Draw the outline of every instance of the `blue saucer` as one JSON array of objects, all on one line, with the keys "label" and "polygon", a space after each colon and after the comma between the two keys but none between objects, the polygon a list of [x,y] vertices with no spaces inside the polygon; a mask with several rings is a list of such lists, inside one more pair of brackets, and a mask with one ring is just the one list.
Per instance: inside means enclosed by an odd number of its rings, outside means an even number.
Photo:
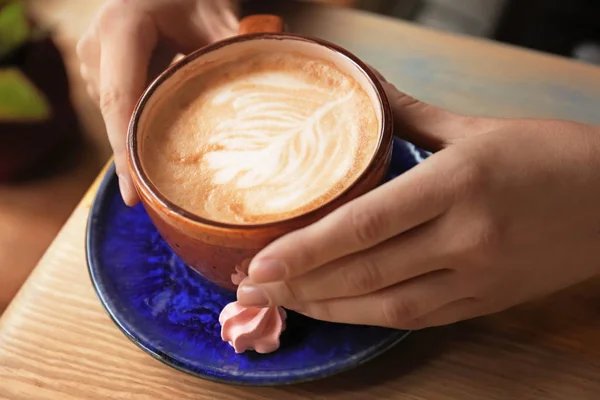
[{"label": "blue saucer", "polygon": [[[359,365],[386,351],[407,336],[408,332],[374,327],[335,324],[313,320],[289,311],[287,327],[281,338],[281,349],[265,356],[250,351],[239,355],[220,338],[219,313],[226,304],[235,299],[235,294],[219,288],[185,266],[162,239],[141,206],[129,208],[122,203],[113,166],[102,181],[88,221],[86,246],[89,271],[94,287],[103,306],[122,332],[142,349],[160,361],[177,369],[202,378],[232,384],[265,386],[297,383],[325,377]],[[390,174],[392,178],[411,168],[428,155],[424,152],[407,143],[397,140],[394,144],[394,154]]]}]

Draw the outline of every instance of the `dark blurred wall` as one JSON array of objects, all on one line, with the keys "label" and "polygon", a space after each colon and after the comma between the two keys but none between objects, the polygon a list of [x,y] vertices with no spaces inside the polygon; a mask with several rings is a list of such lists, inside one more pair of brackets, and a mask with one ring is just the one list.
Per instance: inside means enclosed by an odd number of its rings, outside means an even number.
[{"label": "dark blurred wall", "polygon": [[495,35],[495,39],[508,43],[566,56],[571,56],[578,45],[585,42],[595,42],[600,43],[600,0],[511,0],[506,9]]},{"label": "dark blurred wall", "polygon": [[[600,0],[354,0],[353,4],[357,8],[413,21],[428,27],[474,36],[486,37],[514,45],[570,57],[574,57],[600,65]],[[297,0],[246,0],[243,4],[243,14],[289,11],[306,2]]]}]

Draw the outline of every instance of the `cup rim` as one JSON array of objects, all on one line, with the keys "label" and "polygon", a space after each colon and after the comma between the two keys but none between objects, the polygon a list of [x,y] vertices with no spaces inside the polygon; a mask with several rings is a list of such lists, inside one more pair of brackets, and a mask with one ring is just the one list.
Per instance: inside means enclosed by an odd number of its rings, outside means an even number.
[{"label": "cup rim", "polygon": [[[133,111],[128,128],[126,148],[128,164],[131,173],[135,175],[138,185],[150,197],[159,203],[161,207],[181,218],[199,224],[216,228],[238,230],[244,231],[274,227],[295,222],[316,215],[324,207],[331,204],[350,191],[365,178],[376,162],[384,143],[391,142],[393,138],[393,123],[391,107],[384,89],[374,72],[362,61],[356,56],[342,47],[323,39],[291,33],[257,33],[234,36],[197,49],[171,65],[156,77],[143,93]],[[379,139],[372,158],[362,172],[350,185],[319,207],[292,217],[270,222],[254,224],[237,224],[221,222],[202,217],[179,206],[164,196],[153,183],[143,168],[138,148],[138,128],[142,114],[149,100],[157,89],[161,85],[178,71],[206,54],[232,44],[256,40],[290,40],[303,41],[326,47],[340,55],[360,70],[366,76],[373,87],[378,97],[381,115],[381,126]]]}]

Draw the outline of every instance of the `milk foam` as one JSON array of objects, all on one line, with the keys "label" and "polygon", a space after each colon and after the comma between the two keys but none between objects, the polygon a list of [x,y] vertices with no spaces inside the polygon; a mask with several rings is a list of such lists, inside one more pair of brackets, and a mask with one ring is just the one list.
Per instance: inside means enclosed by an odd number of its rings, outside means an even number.
[{"label": "milk foam", "polygon": [[230,223],[263,223],[290,217],[318,207],[349,186],[365,168],[373,154],[378,141],[378,121],[370,98],[353,78],[344,74],[331,64],[293,53],[277,53],[249,56],[217,67],[201,75],[178,90],[178,101],[164,101],[144,145],[144,166],[153,182],[167,198],[184,208],[208,219]]}]

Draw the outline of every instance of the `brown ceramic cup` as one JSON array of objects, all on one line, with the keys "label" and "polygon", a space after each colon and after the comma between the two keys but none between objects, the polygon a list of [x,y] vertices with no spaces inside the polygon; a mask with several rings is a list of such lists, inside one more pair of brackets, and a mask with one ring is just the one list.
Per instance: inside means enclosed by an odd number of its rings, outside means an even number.
[{"label": "brown ceramic cup", "polygon": [[[130,172],[141,201],[156,227],[164,239],[184,262],[212,282],[226,289],[235,290],[231,277],[237,267],[246,270],[250,260],[269,243],[285,234],[311,224],[347,202],[375,188],[382,182],[388,169],[392,152],[393,130],[392,112],[384,91],[376,77],[366,65],[346,50],[322,40],[281,32],[283,25],[280,17],[265,15],[255,15],[241,21],[239,35],[195,51],[171,66],[154,81],[145,92],[135,108],[129,128],[127,147]],[[141,157],[144,140],[157,100],[177,96],[175,88],[197,74],[203,66],[218,62],[226,57],[249,49],[267,52],[291,49],[332,62],[341,70],[353,76],[362,86],[372,99],[378,117],[380,134],[375,154],[365,170],[351,185],[322,207],[292,218],[264,224],[248,225],[235,225],[212,221],[194,214],[174,204],[159,192],[144,169]]]}]

